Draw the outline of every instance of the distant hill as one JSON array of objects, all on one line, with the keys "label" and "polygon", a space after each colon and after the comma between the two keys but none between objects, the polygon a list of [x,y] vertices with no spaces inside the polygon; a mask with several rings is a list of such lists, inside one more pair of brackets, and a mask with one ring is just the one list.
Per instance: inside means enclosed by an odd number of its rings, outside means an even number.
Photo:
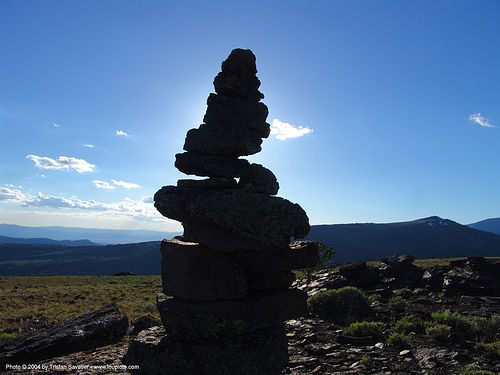
[{"label": "distant hill", "polygon": [[[414,221],[380,224],[353,224],[313,225],[307,239],[319,241],[332,246],[336,253],[333,258],[337,264],[359,260],[377,259],[396,254],[411,254],[418,258],[474,256],[500,256],[500,235],[479,230],[435,216]],[[110,275],[120,272],[131,272],[141,275],[160,274],[160,240],[154,241],[102,246],[63,246],[59,244],[20,244],[6,243],[0,244],[0,276],[17,275]],[[172,234],[157,232],[162,235],[159,239],[172,237]]]},{"label": "distant hill", "polygon": [[378,260],[384,257],[396,254],[411,254],[418,258],[473,256],[500,256],[500,236],[495,234],[482,231],[439,217],[435,216],[412,221],[380,224],[369,223],[357,224],[313,225],[306,239],[319,241],[332,246],[335,252],[334,261],[338,263],[371,259]]},{"label": "distant hill", "polygon": [[0,235],[11,237],[24,238],[47,238],[55,240],[75,240],[86,239],[93,242],[103,244],[120,244],[153,241],[160,241],[164,238],[171,238],[182,233],[178,232],[165,232],[146,230],[125,230],[107,229],[85,228],[54,226],[35,227],[31,227],[7,224],[0,224]]},{"label": "distant hill", "polygon": [[4,236],[0,235],[0,243],[21,244],[46,244],[50,245],[73,246],[96,246],[101,245],[85,239],[79,240],[63,240],[59,241],[46,238],[17,238]]},{"label": "distant hill", "polygon": [[467,225],[475,229],[491,232],[500,235],[500,218],[492,218],[484,220],[474,223]]},{"label": "distant hill", "polygon": [[74,247],[56,245],[0,244],[0,276],[58,275],[110,275],[120,272],[131,272],[141,275],[159,274],[161,257],[160,252],[160,241],[117,245]]}]

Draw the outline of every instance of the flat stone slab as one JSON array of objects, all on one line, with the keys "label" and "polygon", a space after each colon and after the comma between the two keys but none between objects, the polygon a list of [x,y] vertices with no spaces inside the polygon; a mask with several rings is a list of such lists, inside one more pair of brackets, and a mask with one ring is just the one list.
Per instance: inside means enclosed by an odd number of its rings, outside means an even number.
[{"label": "flat stone slab", "polygon": [[[227,253],[233,252],[237,249],[247,249],[266,248],[261,242],[254,238],[249,238],[239,233],[232,232],[232,231],[211,225],[187,222],[183,222],[184,236],[188,241],[200,243],[210,248],[220,252]],[[288,238],[283,237],[281,247],[284,247],[289,242]]]},{"label": "flat stone slab", "polygon": [[63,324],[22,337],[10,340],[0,344],[0,369],[5,369],[5,364],[32,364],[47,359],[81,351],[88,350],[118,342],[126,334],[128,327],[128,317],[124,314],[120,313],[115,303],[96,311],[84,314]]},{"label": "flat stone slab", "polygon": [[248,333],[260,328],[276,326],[287,320],[307,315],[306,301],[307,297],[306,293],[296,289],[285,289],[283,290],[261,291],[249,293],[244,299],[236,301],[200,302],[182,300],[161,294],[157,295],[157,304],[164,327],[168,334],[180,340],[215,339],[223,337],[233,337]]},{"label": "flat stone slab", "polygon": [[182,172],[191,175],[214,177],[222,177],[229,178],[238,177],[251,165],[246,159],[240,159],[234,156],[209,155],[196,152],[185,152],[176,154],[175,167]]},{"label": "flat stone slab", "polygon": [[225,375],[234,374],[257,375],[267,374],[268,375],[281,374],[288,361],[288,348],[284,327],[280,326],[257,330],[247,335],[217,340],[186,342],[180,342],[172,338],[160,327],[156,327],[143,331],[134,339],[130,343],[128,351],[122,360],[123,364],[139,365],[139,370],[130,372],[147,375]]},{"label": "flat stone slab", "polygon": [[229,128],[223,128],[211,126],[207,124],[202,124],[196,129],[190,129],[187,133],[184,145],[185,151],[207,154],[223,155],[239,157],[237,156],[251,155],[261,151],[262,138],[261,137],[262,132],[256,129],[235,127]]},{"label": "flat stone slab", "polygon": [[224,129],[228,129],[237,127],[257,130],[260,137],[267,138],[270,133],[270,126],[266,121],[268,114],[268,109],[265,104],[251,99],[245,99],[237,97],[231,97],[224,95],[220,95],[212,93],[207,100],[207,110],[203,120],[207,125]]},{"label": "flat stone slab", "polygon": [[[310,228],[308,218],[304,210],[298,205],[283,198],[231,189],[216,191],[199,191],[179,188],[174,186],[165,186],[156,193],[154,197],[156,207],[163,216],[183,222],[196,223],[209,225],[235,233],[240,237],[258,243],[260,248],[279,248],[288,246],[290,237],[301,238],[306,236]],[[204,241],[198,241],[206,245]]]},{"label": "flat stone slab", "polygon": [[233,260],[242,266],[248,271],[255,272],[272,272],[303,269],[315,267],[319,261],[318,244],[313,241],[296,241],[288,245],[285,249],[269,251],[270,250],[241,250],[228,254]]},{"label": "flat stone slab", "polygon": [[235,179],[231,178],[219,177],[210,178],[201,180],[197,180],[183,179],[177,181],[177,187],[183,189],[206,190],[221,190],[233,188],[237,188],[237,183]]},{"label": "flat stone slab", "polygon": [[263,194],[276,195],[279,189],[279,185],[277,181],[276,177],[273,172],[259,164],[252,163],[247,169],[245,169],[240,178],[238,185],[242,190],[247,191]]},{"label": "flat stone slab", "polygon": [[211,301],[243,298],[247,291],[245,271],[233,261],[222,253],[209,249],[197,243],[187,242],[179,238],[169,239],[161,242],[161,252],[162,256],[161,267],[162,284],[164,293],[182,299],[193,301]]},{"label": "flat stone slab", "polygon": [[294,273],[290,271],[280,271],[278,272],[253,272],[247,273],[247,284],[249,290],[258,290],[286,288],[290,287],[296,278]]}]

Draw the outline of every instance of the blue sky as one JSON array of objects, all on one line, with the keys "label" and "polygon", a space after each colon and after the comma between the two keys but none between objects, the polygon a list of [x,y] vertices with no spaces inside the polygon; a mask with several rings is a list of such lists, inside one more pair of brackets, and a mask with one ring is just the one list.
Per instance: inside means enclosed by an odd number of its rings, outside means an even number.
[{"label": "blue sky", "polygon": [[274,171],[281,186],[279,195],[299,204],[307,211],[311,224],[401,221],[436,215],[465,223],[500,216],[500,1],[255,1],[246,3],[230,1],[2,1],[0,7],[0,222],[30,226],[49,225],[178,231],[181,224],[162,218],[153,208],[150,197],[161,187],[186,177],[173,167],[175,153],[181,152],[187,130],[200,125],[214,78],[232,48],[250,48],[254,51],[273,133],[263,144],[263,152],[247,158]]}]

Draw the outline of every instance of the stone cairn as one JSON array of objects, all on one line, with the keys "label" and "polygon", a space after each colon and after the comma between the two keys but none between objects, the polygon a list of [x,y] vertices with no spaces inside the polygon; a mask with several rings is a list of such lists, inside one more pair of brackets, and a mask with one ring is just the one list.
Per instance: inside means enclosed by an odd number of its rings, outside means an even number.
[{"label": "stone cairn", "polygon": [[142,373],[195,374],[279,374],[288,362],[287,345],[283,322],[306,314],[306,293],[290,287],[295,278],[292,270],[314,266],[318,261],[318,246],[309,240],[290,243],[290,238],[304,238],[310,229],[307,215],[299,205],[276,196],[279,186],[274,174],[260,164],[251,164],[240,156],[255,154],[261,150],[262,139],[270,135],[270,127],[266,120],[269,110],[260,100],[265,96],[260,92],[254,53],[249,50],[235,49],[222,64],[222,70],[214,79],[215,93],[210,94],[207,101],[208,107],[201,126],[188,131],[184,146],[185,152],[176,155],[175,167],[184,173],[208,178],[199,180],[181,179],[176,186],[165,186],[154,195],[155,206],[163,216],[183,222],[184,235],[168,240],[163,240],[161,245],[163,294],[158,294],[157,303],[164,329],[164,336],[156,341],[150,337],[150,344],[132,343],[127,355],[129,363],[140,362]]}]

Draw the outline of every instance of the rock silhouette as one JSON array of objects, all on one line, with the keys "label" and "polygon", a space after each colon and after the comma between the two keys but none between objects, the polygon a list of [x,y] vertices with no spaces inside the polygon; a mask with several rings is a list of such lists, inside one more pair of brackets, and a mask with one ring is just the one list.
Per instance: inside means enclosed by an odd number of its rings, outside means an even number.
[{"label": "rock silhouette", "polygon": [[176,186],[164,186],[154,196],[155,206],[162,215],[182,222],[185,235],[164,241],[161,246],[163,294],[158,294],[157,303],[164,328],[162,339],[150,341],[141,337],[132,342],[124,363],[141,363],[140,367],[149,373],[216,374],[228,373],[265,374],[281,373],[287,362],[287,342],[282,322],[306,314],[306,293],[290,287],[295,278],[291,270],[314,266],[318,261],[318,249],[315,243],[308,241],[290,243],[291,237],[304,238],[310,229],[307,215],[299,205],[277,196],[279,185],[273,172],[259,164],[252,164],[239,157],[260,152],[262,141],[270,135],[270,127],[266,120],[269,109],[260,101],[265,96],[260,92],[254,53],[249,50],[235,49],[222,64],[222,70],[214,79],[215,92],[209,95],[203,124],[187,132],[184,147],[185,152],[176,155],[175,167],[184,173],[208,178],[201,180],[180,179]]}]

